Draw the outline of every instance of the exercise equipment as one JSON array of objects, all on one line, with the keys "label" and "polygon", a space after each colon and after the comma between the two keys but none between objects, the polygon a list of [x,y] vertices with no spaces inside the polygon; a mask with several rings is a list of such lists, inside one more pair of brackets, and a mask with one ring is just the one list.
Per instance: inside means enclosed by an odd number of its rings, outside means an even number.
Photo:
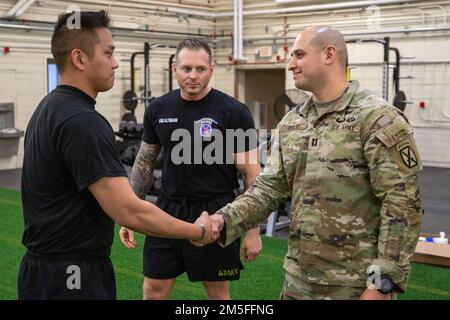
[{"label": "exercise equipment", "polygon": [[406,96],[404,92],[400,90],[396,92],[393,102],[393,105],[399,109],[399,110],[404,111],[407,104],[411,102],[407,101]]},{"label": "exercise equipment", "polygon": [[[399,110],[404,111],[407,104],[411,104],[412,102],[407,100],[405,92],[400,90],[400,67],[402,58],[410,58],[408,57],[401,57],[400,53],[398,49],[394,47],[390,47],[390,37],[386,37],[382,39],[360,39],[346,40],[346,43],[365,43],[369,42],[383,44],[383,59],[382,92],[382,97],[388,101],[389,75],[389,68],[392,67],[393,69],[393,86],[394,94],[393,105],[399,109]],[[390,51],[393,51],[395,54],[395,64],[390,64]],[[347,79],[350,80],[350,67],[347,60]]]},{"label": "exercise equipment", "polygon": [[134,91],[130,90],[129,90],[125,92],[122,99],[123,104],[125,108],[126,109],[132,112],[135,110],[138,104],[138,100],[139,100],[136,93]]},{"label": "exercise equipment", "polygon": [[391,46],[390,51],[394,51],[396,59],[394,67],[393,76],[393,86],[395,94],[393,101],[393,105],[399,109],[399,110],[404,111],[406,107],[407,104],[412,104],[413,102],[407,100],[405,92],[400,90],[400,71],[401,59],[404,58],[411,58],[409,57],[402,57],[400,54],[399,50],[396,48],[392,47]]}]

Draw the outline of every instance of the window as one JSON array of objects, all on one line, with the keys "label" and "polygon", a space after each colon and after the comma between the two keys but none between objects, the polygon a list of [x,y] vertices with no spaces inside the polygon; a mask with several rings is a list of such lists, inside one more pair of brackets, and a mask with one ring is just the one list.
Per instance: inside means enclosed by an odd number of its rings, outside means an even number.
[{"label": "window", "polygon": [[58,85],[60,81],[60,77],[54,60],[52,59],[47,59],[47,82],[48,92],[52,91]]}]

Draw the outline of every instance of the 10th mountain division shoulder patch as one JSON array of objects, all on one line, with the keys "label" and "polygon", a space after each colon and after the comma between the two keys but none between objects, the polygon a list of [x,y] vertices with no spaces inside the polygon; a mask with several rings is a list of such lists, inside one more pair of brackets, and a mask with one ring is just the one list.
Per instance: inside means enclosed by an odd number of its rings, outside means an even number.
[{"label": "10th mountain division shoulder patch", "polygon": [[405,165],[409,168],[413,168],[418,165],[418,160],[416,155],[414,151],[411,147],[412,146],[406,146],[400,150],[400,154],[403,161]]}]

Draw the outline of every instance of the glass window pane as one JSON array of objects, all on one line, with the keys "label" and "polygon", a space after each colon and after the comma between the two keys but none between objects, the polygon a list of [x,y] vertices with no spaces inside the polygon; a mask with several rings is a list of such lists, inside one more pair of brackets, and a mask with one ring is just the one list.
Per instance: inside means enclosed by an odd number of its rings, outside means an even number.
[{"label": "glass window pane", "polygon": [[60,82],[59,75],[57,68],[55,63],[49,61],[47,64],[47,70],[48,88],[48,92],[52,91],[59,83]]}]

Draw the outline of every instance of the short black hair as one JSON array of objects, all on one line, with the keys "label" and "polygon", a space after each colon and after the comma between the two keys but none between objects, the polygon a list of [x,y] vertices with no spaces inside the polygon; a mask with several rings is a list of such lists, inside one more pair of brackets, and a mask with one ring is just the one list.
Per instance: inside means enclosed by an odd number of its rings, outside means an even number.
[{"label": "short black hair", "polygon": [[[110,19],[109,14],[104,10],[99,11],[71,12],[60,14],[55,26],[51,41],[51,51],[58,69],[60,73],[64,70],[67,65],[69,53],[74,49],[78,48],[86,53],[90,58],[93,56],[95,44],[100,42],[95,29],[100,28],[108,28],[110,24]],[[69,25],[76,14],[79,14],[79,29]],[[76,22],[76,17],[74,21]]]},{"label": "short black hair", "polygon": [[213,63],[212,62],[212,53],[210,48],[208,44],[205,42],[199,39],[195,38],[189,38],[182,41],[178,44],[175,56],[178,58],[178,55],[181,50],[185,48],[189,49],[200,50],[198,49],[203,49],[208,53],[209,59],[209,64]]}]

